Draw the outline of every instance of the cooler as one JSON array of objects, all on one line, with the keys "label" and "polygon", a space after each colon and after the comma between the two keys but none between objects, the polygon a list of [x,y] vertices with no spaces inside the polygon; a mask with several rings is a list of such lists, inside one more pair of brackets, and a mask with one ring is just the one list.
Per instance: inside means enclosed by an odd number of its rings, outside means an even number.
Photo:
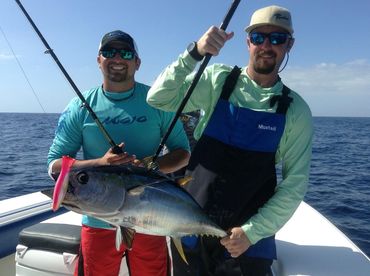
[{"label": "cooler", "polygon": [[16,276],[50,276],[73,275],[74,270],[78,257],[80,242],[80,236],[81,226],[77,225],[54,223],[39,223],[21,231],[19,235],[19,243],[16,248],[15,260],[16,262]]}]

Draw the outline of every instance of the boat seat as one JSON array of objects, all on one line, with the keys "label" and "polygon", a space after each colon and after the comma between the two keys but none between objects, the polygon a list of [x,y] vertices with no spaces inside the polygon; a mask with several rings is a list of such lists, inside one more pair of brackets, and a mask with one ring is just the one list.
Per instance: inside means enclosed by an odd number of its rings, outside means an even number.
[{"label": "boat seat", "polygon": [[81,226],[77,225],[64,224],[56,223],[39,223],[32,226],[26,228],[21,231],[19,235],[19,244],[25,246],[29,249],[35,249],[55,252],[60,253],[66,252],[78,255],[79,250]]}]

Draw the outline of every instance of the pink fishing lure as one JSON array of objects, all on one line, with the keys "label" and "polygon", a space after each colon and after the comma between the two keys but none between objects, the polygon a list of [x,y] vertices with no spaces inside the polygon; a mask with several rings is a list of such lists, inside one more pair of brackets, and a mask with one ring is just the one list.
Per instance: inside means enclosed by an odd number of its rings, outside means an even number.
[{"label": "pink fishing lure", "polygon": [[69,173],[72,166],[75,161],[76,160],[68,156],[63,156],[62,159],[62,164],[61,171],[55,185],[53,195],[53,200],[52,207],[53,211],[54,211],[58,210],[66,194],[68,187],[69,177]]}]

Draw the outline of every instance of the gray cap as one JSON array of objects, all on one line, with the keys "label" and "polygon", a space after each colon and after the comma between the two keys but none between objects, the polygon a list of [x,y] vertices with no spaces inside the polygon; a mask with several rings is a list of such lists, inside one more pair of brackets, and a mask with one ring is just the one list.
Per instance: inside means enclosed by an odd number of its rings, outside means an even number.
[{"label": "gray cap", "polygon": [[249,26],[246,27],[245,30],[248,33],[254,29],[261,26],[267,25],[271,25],[275,26],[280,27],[286,30],[292,35],[294,31],[293,29],[291,15],[289,11],[285,8],[273,5],[274,6],[269,6],[258,10],[253,13]]}]

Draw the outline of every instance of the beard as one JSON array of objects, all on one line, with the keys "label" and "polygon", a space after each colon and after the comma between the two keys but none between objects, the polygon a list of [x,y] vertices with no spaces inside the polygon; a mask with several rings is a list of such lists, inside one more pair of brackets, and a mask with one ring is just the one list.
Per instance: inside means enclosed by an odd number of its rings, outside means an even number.
[{"label": "beard", "polygon": [[115,72],[117,71],[111,72],[113,71],[109,70],[107,75],[109,80],[113,82],[122,82],[128,80],[128,77],[127,70],[125,70],[122,72]]},{"label": "beard", "polygon": [[[254,71],[260,74],[268,74],[272,73],[275,69],[277,64],[276,59],[276,54],[271,51],[267,52],[261,52],[256,55],[254,59],[253,67]],[[260,57],[260,54],[267,54],[273,57],[272,59],[266,60],[264,58]]]}]

